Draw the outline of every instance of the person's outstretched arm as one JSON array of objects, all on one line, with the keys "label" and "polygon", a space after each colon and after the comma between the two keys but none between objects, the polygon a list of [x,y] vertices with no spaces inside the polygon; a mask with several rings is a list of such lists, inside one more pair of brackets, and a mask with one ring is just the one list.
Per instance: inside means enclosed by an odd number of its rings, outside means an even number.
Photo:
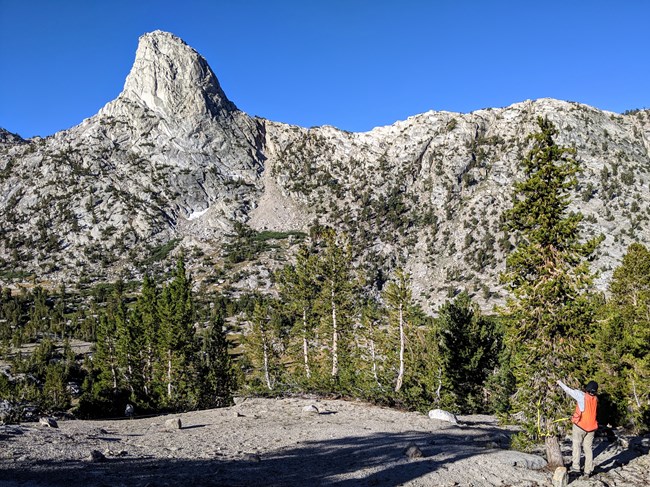
[{"label": "person's outstretched arm", "polygon": [[571,397],[577,401],[580,411],[583,412],[585,407],[584,402],[584,392],[579,390],[570,388],[563,383],[562,381],[558,380],[557,383],[565,392],[567,394]]}]

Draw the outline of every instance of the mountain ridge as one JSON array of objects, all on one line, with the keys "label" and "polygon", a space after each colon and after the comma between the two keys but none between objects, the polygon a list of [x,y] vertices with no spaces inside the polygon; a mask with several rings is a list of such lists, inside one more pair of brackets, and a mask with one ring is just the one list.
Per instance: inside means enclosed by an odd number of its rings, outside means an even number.
[{"label": "mountain ridge", "polygon": [[[430,309],[461,289],[467,289],[488,309],[503,297],[497,279],[512,239],[500,229],[501,213],[509,206],[511,183],[521,176],[517,163],[528,149],[527,135],[536,130],[536,117],[548,117],[559,128],[558,143],[576,148],[582,171],[573,207],[585,213],[585,236],[602,233],[607,236],[592,267],[599,272],[598,286],[603,290],[627,245],[633,241],[648,243],[650,144],[650,111],[621,115],[572,102],[549,99],[529,100],[498,109],[487,108],[466,114],[430,111],[365,132],[347,132],[331,126],[305,128],[248,116],[226,97],[208,63],[194,50],[174,35],[158,31],[141,36],[134,65],[119,96],[79,125],[44,138],[23,139],[6,131],[0,132],[0,204],[4,208],[0,238],[0,282],[13,285],[31,275],[31,280],[59,282],[90,275],[92,280],[112,279],[121,274],[136,278],[146,271],[147,255],[175,241],[193,263],[198,280],[212,280],[210,269],[226,267],[225,247],[235,233],[236,224],[245,224],[258,231],[307,231],[313,223],[326,224],[350,234],[358,263],[369,270],[370,278],[378,287],[395,266],[405,267],[413,276],[414,295]],[[269,289],[269,271],[291,258],[290,247],[276,259],[269,254],[237,272],[247,274],[243,280],[225,279],[236,287]]]}]

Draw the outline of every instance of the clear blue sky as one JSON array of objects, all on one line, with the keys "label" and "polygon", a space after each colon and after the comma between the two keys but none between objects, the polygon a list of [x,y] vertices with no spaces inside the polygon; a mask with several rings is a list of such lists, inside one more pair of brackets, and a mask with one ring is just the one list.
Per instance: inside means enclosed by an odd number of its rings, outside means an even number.
[{"label": "clear blue sky", "polygon": [[501,107],[528,99],[547,97],[576,101],[619,113],[627,109],[650,107],[650,0],[481,1],[477,0],[264,0],[163,1],[135,0],[0,0],[0,126],[25,137],[49,135],[82,122],[119,94],[133,62],[139,35],[159,28],[179,36],[206,58],[229,98],[244,112],[273,120],[309,127],[327,124],[351,131],[363,131],[430,110],[466,112],[488,107]]}]

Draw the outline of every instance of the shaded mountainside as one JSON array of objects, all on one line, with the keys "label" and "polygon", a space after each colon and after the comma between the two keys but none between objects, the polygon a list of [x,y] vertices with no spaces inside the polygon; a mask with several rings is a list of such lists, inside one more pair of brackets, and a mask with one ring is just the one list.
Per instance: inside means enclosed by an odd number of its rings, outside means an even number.
[{"label": "shaded mountainside", "polygon": [[[621,115],[570,102],[545,99],[469,113],[429,112],[365,133],[350,133],[327,126],[308,129],[247,116],[227,98],[206,61],[182,40],[158,30],[141,37],[134,65],[118,98],[79,125],[46,138],[23,139],[5,131],[0,131],[0,283],[31,281],[50,283],[87,279],[137,278],[168,253],[183,250],[197,282],[233,283],[242,288],[266,286],[270,269],[290,258],[293,240],[278,232],[306,231],[316,222],[349,232],[357,260],[377,286],[396,265],[403,265],[413,276],[414,296],[431,309],[458,289],[465,288],[484,306],[490,307],[501,299],[497,278],[512,241],[501,229],[500,216],[510,204],[512,183],[519,177],[518,162],[528,149],[527,135],[536,130],[536,117],[547,117],[559,128],[558,144],[575,147],[582,168],[574,207],[585,215],[585,235],[606,235],[593,264],[602,290],[631,241],[650,244],[650,174],[650,111],[638,111]],[[228,244],[241,229],[238,222],[277,238],[281,245],[267,246],[256,259],[228,266]]]}]

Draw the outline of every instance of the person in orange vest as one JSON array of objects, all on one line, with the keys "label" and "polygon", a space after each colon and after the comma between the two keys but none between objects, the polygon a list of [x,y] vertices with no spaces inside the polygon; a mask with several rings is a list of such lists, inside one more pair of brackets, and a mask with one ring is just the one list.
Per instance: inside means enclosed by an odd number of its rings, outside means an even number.
[{"label": "person in orange vest", "polygon": [[571,420],[573,424],[572,429],[572,463],[571,472],[580,473],[580,463],[581,447],[584,451],[585,458],[584,473],[588,478],[593,472],[594,468],[593,463],[593,453],[592,449],[595,432],[598,428],[598,424],[596,418],[598,401],[596,396],[598,389],[598,384],[592,380],[586,386],[584,392],[576,389],[570,388],[558,379],[557,383],[569,396],[576,400],[576,408]]}]

